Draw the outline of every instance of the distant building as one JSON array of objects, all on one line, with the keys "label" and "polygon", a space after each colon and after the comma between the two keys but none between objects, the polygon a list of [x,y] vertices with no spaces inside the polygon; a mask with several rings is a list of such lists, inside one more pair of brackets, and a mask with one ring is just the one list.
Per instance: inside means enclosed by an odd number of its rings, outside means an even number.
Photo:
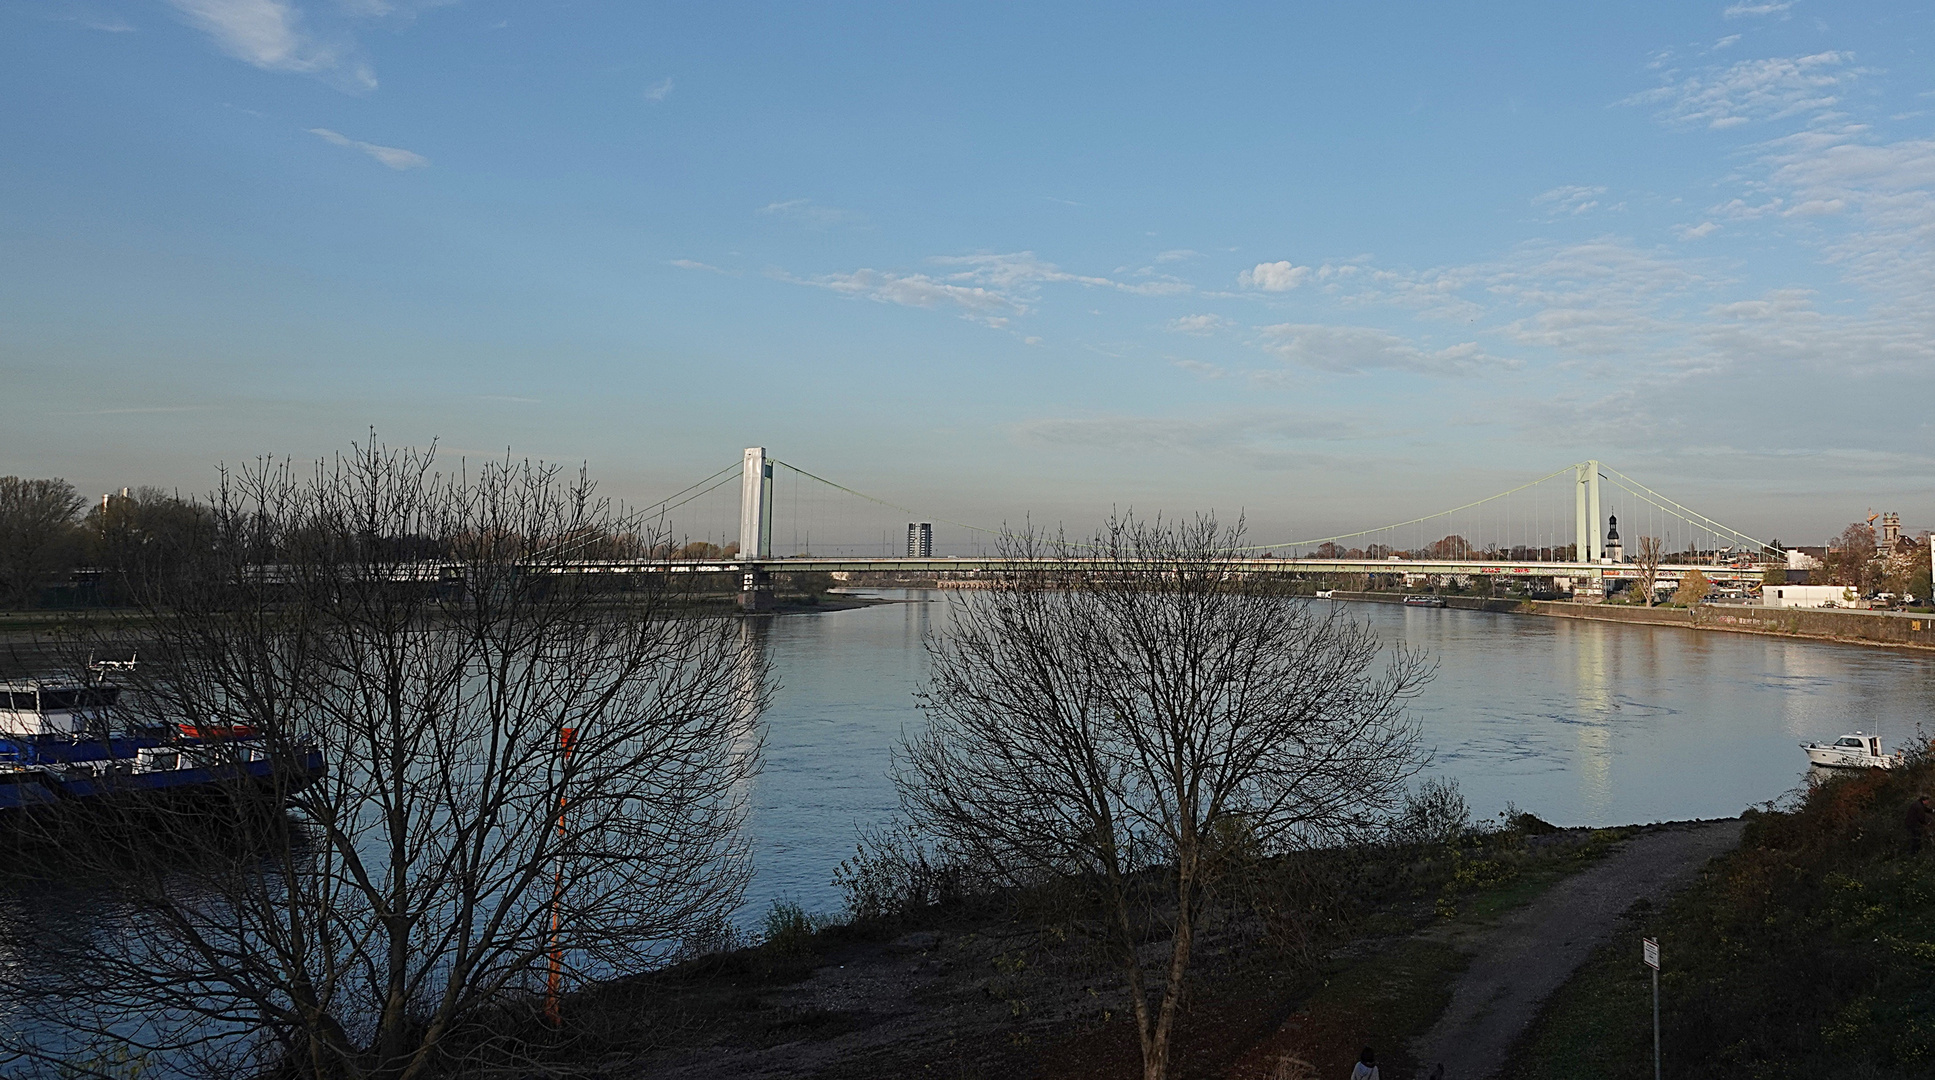
[{"label": "distant building", "polygon": [[1616,515],[1610,515],[1604,550],[1607,562],[1616,564],[1624,562],[1623,553],[1623,544],[1618,532]]},{"label": "distant building", "polygon": [[918,523],[909,522],[907,528],[907,556],[912,557],[933,557],[933,543],[932,524],[924,522]]},{"label": "distant building", "polygon": [[1786,569],[1794,571],[1804,571],[1822,567],[1827,550],[1825,546],[1799,546],[1785,549]]},{"label": "distant building", "polygon": [[1856,600],[1853,588],[1840,585],[1766,585],[1762,591],[1762,607],[1804,607],[1811,608],[1853,606]]}]

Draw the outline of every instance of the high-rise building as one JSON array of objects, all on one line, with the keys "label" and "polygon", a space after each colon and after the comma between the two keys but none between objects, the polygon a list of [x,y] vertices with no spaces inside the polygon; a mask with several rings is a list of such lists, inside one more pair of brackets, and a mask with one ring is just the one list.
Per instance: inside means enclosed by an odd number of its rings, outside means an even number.
[{"label": "high-rise building", "polygon": [[924,522],[917,523],[911,522],[907,524],[907,556],[912,557],[933,557],[933,547],[932,524]]}]

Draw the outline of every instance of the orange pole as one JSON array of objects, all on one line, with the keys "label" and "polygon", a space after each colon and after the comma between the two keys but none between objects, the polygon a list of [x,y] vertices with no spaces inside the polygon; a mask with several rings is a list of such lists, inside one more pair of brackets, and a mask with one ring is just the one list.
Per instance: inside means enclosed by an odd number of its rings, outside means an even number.
[{"label": "orange pole", "polygon": [[[560,942],[561,920],[562,867],[560,862],[554,873],[554,888],[552,901],[549,967],[544,1015],[547,1022],[553,1029],[562,1025],[561,1011],[562,951]],[[563,763],[568,767],[575,737],[575,728],[565,727],[560,730],[560,747]],[[561,775],[558,802],[557,832],[560,843],[564,839],[566,798],[563,792]]]}]

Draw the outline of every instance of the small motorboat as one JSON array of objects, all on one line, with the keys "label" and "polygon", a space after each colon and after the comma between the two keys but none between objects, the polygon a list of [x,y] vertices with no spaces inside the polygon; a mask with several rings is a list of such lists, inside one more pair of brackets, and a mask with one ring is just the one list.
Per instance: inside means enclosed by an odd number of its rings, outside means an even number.
[{"label": "small motorboat", "polygon": [[1441,596],[1425,594],[1407,595],[1403,601],[1404,606],[1419,607],[1442,608],[1446,607],[1446,600]]},{"label": "small motorboat", "polygon": [[1832,768],[1892,768],[1901,763],[1902,755],[1898,752],[1893,755],[1883,754],[1880,736],[1857,732],[1839,738],[1832,743],[1806,743],[1800,744],[1813,765]]}]

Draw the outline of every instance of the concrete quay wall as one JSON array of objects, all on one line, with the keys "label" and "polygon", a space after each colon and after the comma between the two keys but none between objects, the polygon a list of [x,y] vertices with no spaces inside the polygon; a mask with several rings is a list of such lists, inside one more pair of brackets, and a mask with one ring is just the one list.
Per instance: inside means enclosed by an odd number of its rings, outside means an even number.
[{"label": "concrete quay wall", "polygon": [[[1830,609],[1770,608],[1742,605],[1700,605],[1691,609],[1548,601],[1528,601],[1446,596],[1446,607],[1452,608],[1643,624],[1681,626],[1695,629],[1762,634],[1862,644],[1935,649],[1935,614],[1926,616]],[[1338,589],[1333,595],[1338,599],[1402,604],[1403,594],[1388,592],[1346,592]]]}]

